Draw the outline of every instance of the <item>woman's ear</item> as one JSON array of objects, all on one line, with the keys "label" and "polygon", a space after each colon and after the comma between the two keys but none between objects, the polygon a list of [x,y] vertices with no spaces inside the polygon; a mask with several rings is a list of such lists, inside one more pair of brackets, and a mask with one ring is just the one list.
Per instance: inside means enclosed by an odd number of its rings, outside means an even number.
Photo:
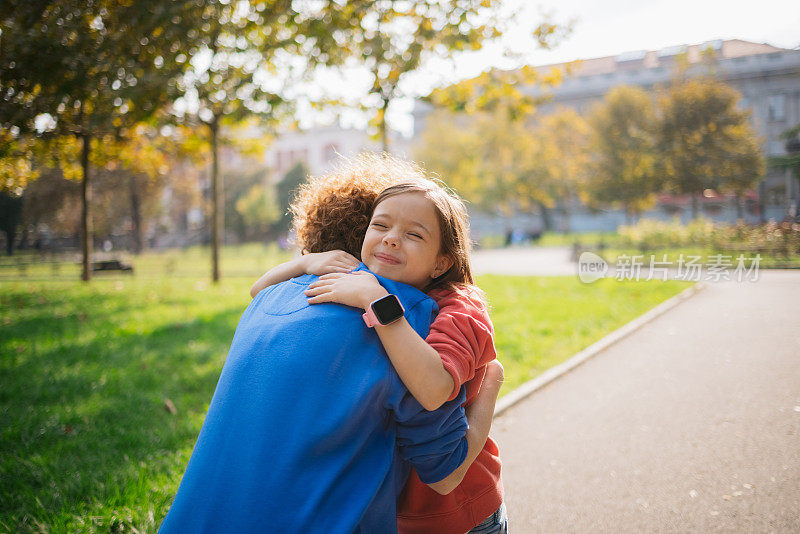
[{"label": "woman's ear", "polygon": [[445,255],[439,255],[436,264],[434,271],[432,273],[431,278],[433,279],[437,278],[448,271],[454,263],[454,259],[449,256]]}]

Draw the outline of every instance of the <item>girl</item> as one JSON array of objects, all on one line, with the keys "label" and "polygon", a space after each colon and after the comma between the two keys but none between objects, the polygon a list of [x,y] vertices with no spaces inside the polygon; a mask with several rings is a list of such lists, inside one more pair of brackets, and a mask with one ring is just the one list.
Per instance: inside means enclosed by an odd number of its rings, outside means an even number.
[{"label": "girl", "polygon": [[[375,329],[396,371],[415,398],[427,409],[435,409],[454,397],[465,383],[468,405],[476,398],[489,362],[495,360],[493,329],[482,295],[474,284],[469,261],[470,244],[466,211],[461,201],[425,177],[419,167],[387,156],[360,156],[350,167],[306,185],[293,207],[297,234],[306,254],[266,273],[251,289],[253,296],[268,285],[304,273],[324,275],[306,291],[309,303],[336,302],[369,311],[371,304],[388,293],[368,271],[349,272],[357,266],[356,253],[372,273],[409,284],[434,297],[440,309],[426,340],[417,335],[403,317],[387,325],[375,324]],[[491,437],[481,447],[471,448],[467,459],[451,477],[449,486],[430,489],[413,472],[400,499],[397,524],[401,532],[464,532],[479,526],[481,532],[506,532],[507,524],[502,498],[498,449]],[[351,239],[339,244],[344,250],[314,254],[326,246],[319,236],[331,228],[343,225],[352,229]],[[374,197],[371,212],[361,209]],[[376,190],[389,181],[390,185],[376,195]]]}]

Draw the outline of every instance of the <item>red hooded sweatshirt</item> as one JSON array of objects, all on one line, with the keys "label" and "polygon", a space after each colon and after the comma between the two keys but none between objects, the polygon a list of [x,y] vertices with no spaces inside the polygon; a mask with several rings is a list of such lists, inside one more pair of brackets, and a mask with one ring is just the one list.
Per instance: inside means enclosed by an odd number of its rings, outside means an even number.
[{"label": "red hooded sweatshirt", "polygon": [[[503,501],[503,491],[500,473],[501,465],[497,444],[490,437],[457,488],[447,495],[441,495],[424,484],[413,470],[398,502],[398,531],[402,534],[455,533],[462,534],[477,525],[497,510]],[[466,407],[473,402],[483,381],[486,364],[496,358],[493,336],[493,327],[483,299],[474,292],[463,291],[459,292],[438,290],[429,293],[439,305],[439,314],[431,325],[427,341],[439,354],[445,368],[453,376],[454,390],[450,398],[455,398],[462,384],[466,384]]]}]

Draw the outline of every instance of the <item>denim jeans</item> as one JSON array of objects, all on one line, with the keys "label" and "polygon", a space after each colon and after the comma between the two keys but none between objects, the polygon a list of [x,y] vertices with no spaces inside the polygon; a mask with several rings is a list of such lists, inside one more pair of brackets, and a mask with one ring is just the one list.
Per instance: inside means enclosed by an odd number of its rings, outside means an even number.
[{"label": "denim jeans", "polygon": [[507,534],[508,530],[508,519],[504,502],[496,511],[482,522],[470,530],[467,534]]}]

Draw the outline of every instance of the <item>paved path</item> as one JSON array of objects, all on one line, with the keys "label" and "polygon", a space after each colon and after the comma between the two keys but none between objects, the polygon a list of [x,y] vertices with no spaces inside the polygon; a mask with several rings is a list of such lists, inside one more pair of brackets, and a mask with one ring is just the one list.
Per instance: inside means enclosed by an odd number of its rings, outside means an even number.
[{"label": "paved path", "polygon": [[511,532],[800,532],[800,271],[762,271],[757,282],[726,282],[714,284],[496,418],[492,434],[500,443]]}]

